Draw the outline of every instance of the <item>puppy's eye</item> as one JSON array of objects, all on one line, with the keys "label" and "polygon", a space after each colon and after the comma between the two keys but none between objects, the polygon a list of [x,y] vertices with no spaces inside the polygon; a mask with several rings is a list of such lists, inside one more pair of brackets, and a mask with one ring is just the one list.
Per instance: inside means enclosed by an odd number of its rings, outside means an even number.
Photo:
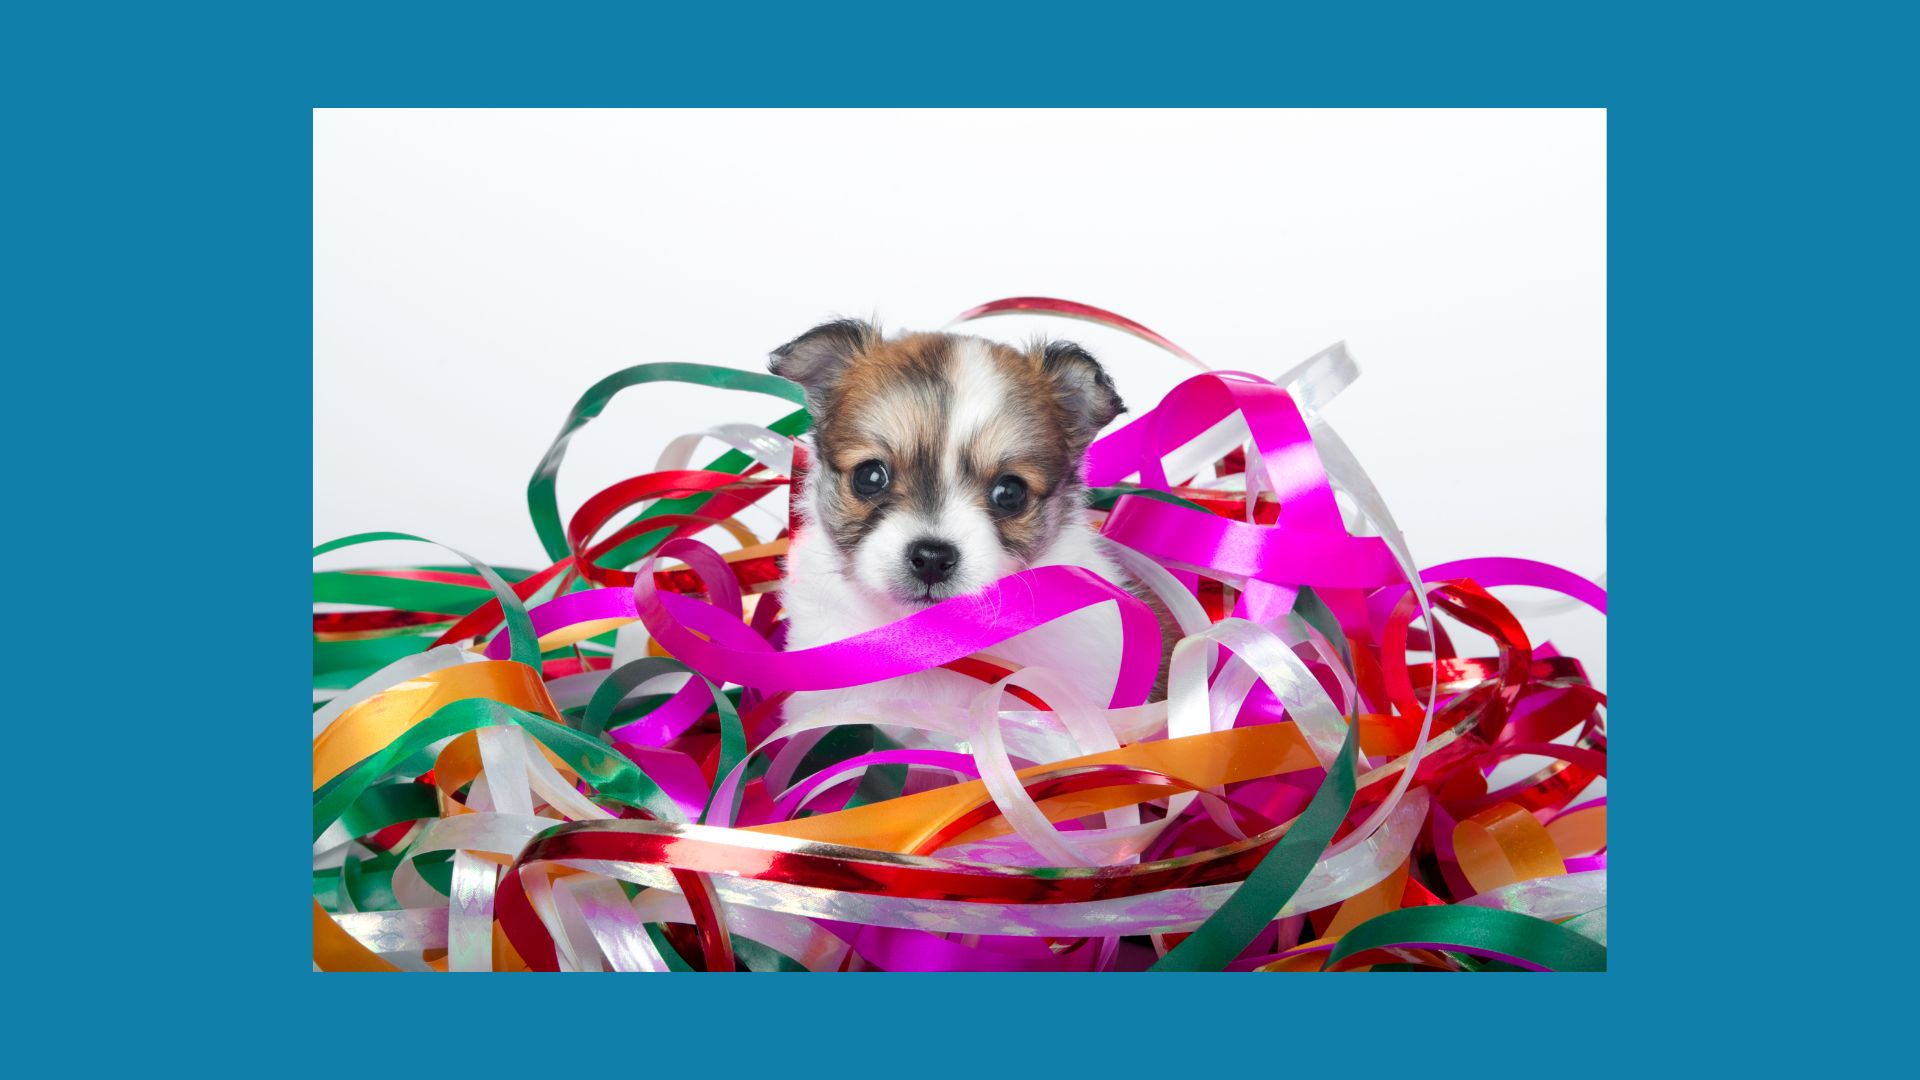
[{"label": "puppy's eye", "polygon": [[997,479],[989,493],[989,501],[995,509],[1005,514],[1017,514],[1027,506],[1029,493],[1028,484],[1018,476],[1006,475]]},{"label": "puppy's eye", "polygon": [[878,460],[869,460],[859,464],[852,470],[850,478],[852,487],[855,493],[864,496],[876,495],[887,488],[891,481],[890,471],[884,463]]}]

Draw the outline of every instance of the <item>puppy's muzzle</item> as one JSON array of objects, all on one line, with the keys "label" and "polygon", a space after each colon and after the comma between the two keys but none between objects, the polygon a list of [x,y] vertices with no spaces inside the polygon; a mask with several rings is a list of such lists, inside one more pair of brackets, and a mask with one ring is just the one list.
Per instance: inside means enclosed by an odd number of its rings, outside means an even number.
[{"label": "puppy's muzzle", "polygon": [[950,577],[959,560],[959,551],[954,545],[939,540],[919,540],[908,546],[907,558],[914,576],[928,586],[939,584]]}]

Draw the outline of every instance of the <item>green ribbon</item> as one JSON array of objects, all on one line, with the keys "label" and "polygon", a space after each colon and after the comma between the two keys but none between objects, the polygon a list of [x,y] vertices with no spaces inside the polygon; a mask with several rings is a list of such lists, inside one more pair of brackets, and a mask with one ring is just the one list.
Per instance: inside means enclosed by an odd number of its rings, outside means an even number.
[{"label": "green ribbon", "polygon": [[1360,924],[1342,936],[1323,965],[1323,970],[1367,949],[1410,945],[1478,949],[1518,958],[1554,971],[1606,971],[1606,948],[1569,928],[1537,917],[1499,909],[1450,905],[1409,908],[1388,912]]},{"label": "green ribbon", "polygon": [[1165,491],[1131,485],[1119,485],[1107,487],[1089,489],[1087,493],[1087,504],[1090,509],[1105,511],[1111,510],[1120,497],[1131,495],[1163,502],[1203,513],[1212,514],[1207,509],[1189,500]]},{"label": "green ribbon", "polygon": [[[392,888],[392,875],[400,860],[390,852],[370,859],[362,859],[350,854],[345,857],[339,878],[339,886],[351,903],[355,911],[379,911],[398,910],[400,906]],[[336,911],[346,906],[337,904]]]},{"label": "green ribbon", "polygon": [[1220,971],[1251,944],[1265,926],[1272,922],[1306,879],[1350,809],[1354,794],[1359,724],[1351,722],[1338,758],[1302,814],[1219,909],[1148,970],[1155,971]]},{"label": "green ribbon", "polygon": [[430,785],[407,780],[371,786],[338,819],[351,837],[362,837],[401,822],[437,817],[440,811],[436,789]]},{"label": "green ribbon", "polygon": [[673,800],[634,763],[605,744],[538,715],[490,699],[472,698],[447,704],[313,793],[313,838],[316,842],[328,826],[344,814],[375,781],[393,771],[398,764],[435,741],[486,727],[520,725],[580,775],[604,800],[642,809],[661,821],[684,822],[685,817]]},{"label": "green ribbon", "polygon": [[680,954],[667,939],[662,929],[657,924],[647,923],[643,927],[653,944],[656,951],[663,959],[671,972],[691,972],[695,970]]},{"label": "green ribbon", "polygon": [[[631,567],[649,554],[671,534],[671,530],[663,528],[635,537],[602,555],[602,561],[608,565],[620,567]],[[664,515],[693,513],[714,496],[711,492],[681,498],[660,501],[633,519],[635,523]],[[805,432],[810,427],[810,418],[803,409],[789,414],[766,426],[775,433],[791,436]],[[707,471],[739,473],[752,463],[750,456],[735,450],[730,450],[706,466]],[[576,579],[575,587],[581,589],[592,587],[590,583]]]},{"label": "green ribbon", "polygon": [[[578,430],[600,414],[611,399],[627,388],[659,382],[679,382],[720,389],[756,392],[798,404],[804,403],[804,393],[798,385],[772,374],[698,364],[658,363],[629,367],[590,386],[575,405],[534,472],[527,489],[529,509],[536,532],[548,556],[557,563],[569,556],[570,550],[557,503],[556,480],[569,440]],[[637,537],[606,555],[607,564],[625,567],[658,542],[663,532]],[[634,521],[672,513],[683,513],[704,504],[711,495],[703,495],[657,503]],[[740,472],[753,460],[741,451],[731,450],[708,466],[709,471]],[[770,429],[782,434],[794,435],[807,429],[810,419],[802,409],[776,421]]]},{"label": "green ribbon", "polygon": [[[909,768],[903,763],[867,767],[854,793],[845,804],[846,809],[899,797],[903,793]],[[874,727],[872,749],[876,751],[899,749],[904,745]]]},{"label": "green ribbon", "polygon": [[[767,945],[738,935],[729,934],[736,961],[750,972],[804,972],[808,970],[803,964]],[[691,972],[695,970],[672,946],[658,925],[650,923],[643,926],[656,949],[665,961],[671,972]]]},{"label": "green ribbon", "polygon": [[[579,730],[590,738],[602,738],[619,708],[634,689],[659,676],[675,673],[692,673],[690,668],[678,661],[662,657],[648,657],[627,663],[609,672],[606,678],[596,689],[581,719]],[[654,699],[656,705],[663,704],[670,698],[661,696]]]},{"label": "green ribbon", "polygon": [[341,571],[314,572],[312,601],[354,604],[440,614],[455,617],[465,615],[483,604],[490,594],[486,588]]},{"label": "green ribbon", "polygon": [[[814,746],[810,748],[793,771],[791,779],[797,782],[852,758],[874,751],[897,749],[904,745],[885,734],[878,726],[864,724],[846,724],[829,728]],[[904,789],[909,770],[905,764],[867,766],[854,793],[845,804],[846,809],[898,797]],[[799,816],[811,816],[819,811],[801,810]],[[770,761],[762,757],[759,762],[763,769]],[[781,793],[769,791],[774,797]]]},{"label": "green ribbon", "polygon": [[[588,705],[580,727],[581,734],[601,739],[615,710],[632,690],[663,674],[684,673],[697,679],[706,687],[719,719],[721,739],[715,785],[700,816],[700,822],[706,822],[712,813],[720,785],[746,755],[747,749],[743,726],[733,699],[703,675],[683,663],[669,658],[649,657],[630,662],[611,672],[596,690]],[[745,784],[736,785],[731,810],[736,815]]]},{"label": "green ribbon", "polygon": [[316,641],[313,645],[313,660],[314,688],[319,689],[347,689],[379,669],[406,656],[421,652],[431,639],[417,635],[387,636],[334,642]]},{"label": "green ribbon", "polygon": [[1349,672],[1354,668],[1347,639],[1336,617],[1321,599],[1308,587],[1300,587],[1293,611],[1306,622],[1328,639],[1336,648],[1343,664]]},{"label": "green ribbon", "polygon": [[419,536],[396,532],[368,532],[341,538],[314,547],[311,554],[315,558],[332,551],[375,541],[396,540],[432,544],[460,557],[486,581],[502,605],[511,646],[511,658],[538,668],[540,653],[530,618],[524,605],[502,576],[490,566],[458,550]]},{"label": "green ribbon", "polygon": [[800,761],[793,769],[790,781],[799,781],[841,762],[875,749],[880,734],[877,728],[868,724],[845,724],[829,727],[816,743],[803,754]]},{"label": "green ribbon", "polygon": [[424,882],[443,896],[450,896],[453,867],[452,860],[455,852],[451,850],[438,850],[411,856],[414,868]]},{"label": "green ribbon", "polygon": [[[640,767],[602,741],[607,726],[637,707],[642,715],[666,698],[626,701],[630,691],[659,674],[683,671],[705,682],[721,722],[718,779],[732,774],[748,751],[735,699],[680,662],[649,657],[611,672],[583,712],[578,730],[490,699],[467,699],[446,705],[314,792],[314,840],[337,820],[355,837],[439,813],[435,789],[412,781],[378,782],[400,770],[418,767],[428,746],[448,737],[490,726],[519,725],[577,772],[607,802],[638,808],[662,821],[685,821],[685,814]],[[1351,808],[1356,782],[1358,725],[1351,722],[1338,759],[1300,816],[1219,909],[1151,968],[1157,971],[1220,970],[1246,949],[1300,889]],[[1605,947],[1569,926],[1504,910],[1453,905],[1391,911],[1354,927],[1334,946],[1323,967],[1330,968],[1369,949],[1410,945],[1488,952],[1558,971],[1605,971]],[[557,562],[570,556],[556,495],[557,476],[570,439],[624,389],[663,381],[753,392],[803,404],[800,387],[771,374],[694,364],[662,363],[634,366],[595,383],[577,402],[528,483],[528,504],[535,529],[548,556]],[[484,604],[488,593],[476,587],[328,570],[314,573],[313,599],[459,616]],[[416,632],[314,645],[314,687],[344,689],[432,640]],[[338,870],[314,871],[314,895],[325,903],[340,899],[363,911],[394,906],[390,878],[402,855],[389,852],[365,859],[349,855]],[[508,584],[526,579],[530,571],[494,568],[454,549],[437,544],[466,562],[501,603],[512,659],[538,667],[541,653],[525,605]],[[800,776],[892,742],[876,729],[831,732],[805,757]],[[1171,493],[1127,484],[1088,490],[1088,506],[1108,511],[1127,494],[1204,512],[1203,507]],[[1337,646],[1349,665],[1348,646],[1330,610],[1310,589],[1302,589],[1295,611]],[[735,954],[750,971],[803,970],[795,960],[761,943],[734,937]],[[870,769],[849,806],[898,796],[907,769],[899,766]],[[602,557],[608,565],[629,566],[651,553],[670,532],[664,527],[630,539]],[[434,852],[414,863],[432,888],[449,891],[452,852]],[[696,510],[714,496],[705,493],[655,503],[629,524]],[[435,543],[404,532],[368,532],[317,545],[313,557],[361,543],[392,540]],[[709,471],[741,473],[753,462],[749,455],[732,449],[706,466]],[[809,429],[809,415],[801,408],[768,425],[776,433],[795,436]],[[671,969],[692,969],[654,925],[646,929]],[[1510,970],[1515,966],[1499,959],[1476,965],[1475,970]],[[1375,970],[1429,970],[1416,965],[1381,964]],[[699,819],[712,815],[717,785]]]},{"label": "green ribbon", "polygon": [[804,964],[773,948],[757,941],[736,935],[731,935],[734,953],[741,965],[751,972],[804,972],[808,970]]}]

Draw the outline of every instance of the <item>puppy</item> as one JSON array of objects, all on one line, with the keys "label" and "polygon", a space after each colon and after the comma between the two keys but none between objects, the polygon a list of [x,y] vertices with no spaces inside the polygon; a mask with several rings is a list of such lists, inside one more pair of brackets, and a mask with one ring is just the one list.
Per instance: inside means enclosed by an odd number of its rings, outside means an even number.
[{"label": "puppy", "polygon": [[[1082,457],[1097,433],[1125,409],[1108,375],[1086,350],[1067,342],[1044,343],[1022,350],[970,336],[921,332],[887,339],[871,324],[848,320],[818,326],[771,353],[770,370],[801,385],[813,420],[813,449],[801,496],[799,523],[787,557],[782,597],[789,621],[787,648],[809,648],[882,626],[939,601],[975,593],[1010,573],[1046,565],[1077,565],[1137,592],[1088,518]],[[989,651],[1016,666],[1044,666],[1070,677],[1094,705],[1105,706],[1117,676],[1121,624],[1111,605],[1100,605],[1030,631]],[[935,670],[843,690],[796,694],[786,706],[789,719],[830,707],[872,723],[888,701],[910,700],[962,710],[986,684],[955,672]]]}]

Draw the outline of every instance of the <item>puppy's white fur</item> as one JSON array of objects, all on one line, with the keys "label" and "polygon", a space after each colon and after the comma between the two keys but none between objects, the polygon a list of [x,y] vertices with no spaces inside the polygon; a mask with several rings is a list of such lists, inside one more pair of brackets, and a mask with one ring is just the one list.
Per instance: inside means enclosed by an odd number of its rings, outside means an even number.
[{"label": "puppy's white fur", "polygon": [[[789,620],[787,647],[790,651],[823,645],[885,625],[918,611],[871,589],[848,587],[847,578],[858,574],[821,530],[803,523],[788,552],[788,576],[781,595]],[[1121,630],[1118,613],[1111,604],[1102,604],[1045,624],[986,651],[1019,667],[1042,666],[1064,673],[1096,706],[1107,704],[1118,676]],[[890,680],[837,690],[797,693],[787,702],[786,715],[792,719],[827,707],[865,713],[885,701],[905,699],[924,700],[940,706],[964,708],[986,684],[969,676],[938,669]],[[1034,566],[1059,565],[1080,566],[1115,582],[1125,578],[1090,527],[1077,523],[1069,526]],[[803,493],[810,507],[812,493]]]},{"label": "puppy's white fur", "polygon": [[[817,472],[809,475],[802,493],[801,525],[790,546],[782,597],[789,621],[787,649],[816,647],[882,626],[920,610],[893,599],[889,592],[901,553],[915,536],[936,534],[961,550],[951,592],[964,596],[1024,567],[1001,548],[993,522],[977,501],[965,495],[960,454],[1004,410],[1009,389],[977,339],[961,339],[943,463],[949,494],[935,517],[905,512],[888,516],[848,559],[818,525]],[[1015,665],[1047,667],[1067,675],[1094,705],[1106,705],[1118,676],[1121,630],[1119,615],[1108,603],[1045,624],[986,651]],[[882,682],[836,690],[794,694],[785,710],[790,719],[830,708],[866,715],[883,702],[912,698],[941,707],[963,708],[986,686],[976,678],[938,669]],[[1082,513],[1075,515],[1031,566],[1081,566],[1111,581],[1125,581],[1124,575]]]}]

